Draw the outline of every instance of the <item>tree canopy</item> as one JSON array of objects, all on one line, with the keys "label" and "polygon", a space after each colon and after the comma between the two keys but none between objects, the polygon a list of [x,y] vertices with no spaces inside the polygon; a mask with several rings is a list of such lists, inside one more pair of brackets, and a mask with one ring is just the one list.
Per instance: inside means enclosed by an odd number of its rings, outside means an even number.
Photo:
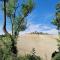
[{"label": "tree canopy", "polygon": [[[12,27],[12,34],[13,34],[26,29],[27,20],[24,19],[31,13],[32,9],[33,11],[34,4],[32,0],[26,0],[27,3],[25,3],[25,2],[20,5],[21,4],[17,2],[20,0],[7,0],[8,2],[6,4],[6,12],[5,12],[7,17],[9,17],[11,21]],[[19,13],[18,11],[19,9]],[[4,0],[2,0],[2,1],[3,1]],[[17,14],[18,14],[18,15],[17,16]],[[6,21],[5,20],[5,22],[6,22]]]},{"label": "tree canopy", "polygon": [[55,25],[56,25],[58,30],[60,30],[60,3],[57,3],[56,7],[56,11],[54,20],[51,22]]}]

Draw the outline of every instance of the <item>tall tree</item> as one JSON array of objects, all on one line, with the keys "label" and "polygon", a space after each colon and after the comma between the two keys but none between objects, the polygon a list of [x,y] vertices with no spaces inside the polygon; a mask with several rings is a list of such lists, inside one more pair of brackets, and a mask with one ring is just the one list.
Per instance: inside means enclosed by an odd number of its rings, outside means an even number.
[{"label": "tall tree", "polygon": [[[19,32],[26,29],[26,22],[25,18],[27,17],[30,12],[31,14],[31,12],[33,9],[33,5],[32,0],[25,0],[28,2],[26,3],[22,3],[21,6],[19,2],[18,4],[18,0],[9,0],[7,4],[6,12],[7,16],[11,19],[12,25],[12,36],[16,36],[14,37],[18,36]],[[12,51],[14,54],[18,53],[14,51],[16,51],[16,49],[15,45],[16,47],[15,42],[16,42],[13,38],[12,41]],[[19,14],[18,12],[19,9]],[[22,13],[22,14],[21,15],[21,13]],[[16,38],[15,37],[15,39],[16,39]]]},{"label": "tall tree", "polygon": [[[9,0],[8,4],[7,5],[7,9],[6,10],[8,11],[6,11],[8,18],[9,16],[12,21],[12,34],[15,33],[16,34],[20,31],[25,29],[26,28],[26,24],[25,17],[28,16],[29,12],[30,14],[33,8],[33,4],[34,5],[32,1],[33,0],[25,0],[28,2],[26,3],[22,3],[21,6],[19,2],[18,4],[18,0]],[[18,17],[16,14],[17,11]],[[20,10],[19,12],[18,14],[18,10]],[[21,13],[23,14],[20,14]],[[14,27],[15,27],[15,28],[14,29]]]},{"label": "tall tree", "polygon": [[56,12],[55,17],[56,17],[52,22],[56,27],[57,25],[58,32],[60,36],[60,4],[59,2],[56,6]]},{"label": "tall tree", "polygon": [[18,0],[9,0],[9,2],[8,2],[6,10],[8,10],[6,12],[7,16],[11,19],[12,27],[12,36],[13,34],[13,25],[15,18],[16,10],[18,6],[17,7]]},{"label": "tall tree", "polygon": [[[22,14],[18,16],[18,20],[16,19],[18,23],[16,23],[17,24],[17,28],[15,27],[15,32],[17,32],[18,35],[20,31],[22,31],[26,29],[26,24],[27,24],[26,20],[25,19],[32,11],[34,7],[34,4],[32,0],[26,0],[27,1],[27,3],[23,3],[21,4],[21,12]],[[16,25],[15,26],[16,26]]]},{"label": "tall tree", "polygon": [[58,29],[59,39],[57,39],[59,48],[60,51],[60,3],[57,3],[56,8],[55,18],[52,22],[57,28]]}]

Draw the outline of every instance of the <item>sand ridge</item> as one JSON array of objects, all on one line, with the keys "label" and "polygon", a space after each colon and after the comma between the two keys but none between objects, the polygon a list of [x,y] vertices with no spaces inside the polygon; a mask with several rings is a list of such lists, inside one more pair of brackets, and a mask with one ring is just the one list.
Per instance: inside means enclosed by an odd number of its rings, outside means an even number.
[{"label": "sand ridge", "polygon": [[40,35],[36,34],[25,34],[27,35],[23,35],[19,36],[17,42],[18,54],[22,54],[22,55],[31,53],[31,51],[34,47],[36,51],[36,55],[38,55],[42,57],[43,59],[44,60],[51,60],[51,55],[56,49],[57,51],[57,41],[55,40],[59,37],[56,35],[48,35],[38,34]]}]

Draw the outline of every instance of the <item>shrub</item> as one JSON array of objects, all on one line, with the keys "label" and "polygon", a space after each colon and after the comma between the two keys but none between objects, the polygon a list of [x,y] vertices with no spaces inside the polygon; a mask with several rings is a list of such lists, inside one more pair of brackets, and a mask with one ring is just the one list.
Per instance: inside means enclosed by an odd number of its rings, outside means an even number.
[{"label": "shrub", "polygon": [[28,54],[24,56],[20,56],[19,59],[20,60],[40,60],[42,59],[38,56],[33,56],[29,54]]},{"label": "shrub", "polygon": [[35,55],[36,51],[35,53],[35,48],[32,49],[32,54],[28,54],[24,56],[20,56],[19,59],[20,60],[41,60],[40,56]]},{"label": "shrub", "polygon": [[54,60],[60,60],[60,52],[58,53],[54,56],[55,57],[51,59]]},{"label": "shrub", "polygon": [[[6,36],[3,35],[1,36],[0,37],[0,60],[41,60],[41,58],[40,57],[35,55],[35,48],[32,49],[32,55],[30,54],[24,55],[26,56],[21,56],[17,57],[17,55],[12,53],[11,49],[12,47],[12,43],[11,36],[9,35],[4,35]],[[14,38],[13,38],[15,42],[16,42]]]},{"label": "shrub", "polygon": [[17,60],[17,56],[16,55],[12,53],[11,49],[12,47],[12,43],[11,36],[9,35],[3,35],[1,36],[0,37],[0,59],[3,60]]}]

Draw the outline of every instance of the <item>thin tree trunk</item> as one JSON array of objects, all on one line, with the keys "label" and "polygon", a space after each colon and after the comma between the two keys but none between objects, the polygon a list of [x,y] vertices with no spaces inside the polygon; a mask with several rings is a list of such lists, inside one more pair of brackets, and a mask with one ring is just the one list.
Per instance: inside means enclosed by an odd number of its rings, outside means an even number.
[{"label": "thin tree trunk", "polygon": [[12,37],[14,34],[14,24],[15,16],[15,12],[12,17],[13,18],[12,21]]},{"label": "thin tree trunk", "polygon": [[12,37],[13,35],[13,18],[12,20]]},{"label": "thin tree trunk", "polygon": [[12,48],[11,49],[12,53],[14,53],[17,57],[17,52],[16,41],[15,42],[16,37],[13,39],[14,34],[15,36],[14,31],[14,25],[15,15],[15,11],[12,17],[13,18],[12,21],[12,41],[11,39],[12,43]]},{"label": "thin tree trunk", "polygon": [[4,21],[3,30],[5,34],[7,33],[6,26],[6,0],[4,0]]}]

